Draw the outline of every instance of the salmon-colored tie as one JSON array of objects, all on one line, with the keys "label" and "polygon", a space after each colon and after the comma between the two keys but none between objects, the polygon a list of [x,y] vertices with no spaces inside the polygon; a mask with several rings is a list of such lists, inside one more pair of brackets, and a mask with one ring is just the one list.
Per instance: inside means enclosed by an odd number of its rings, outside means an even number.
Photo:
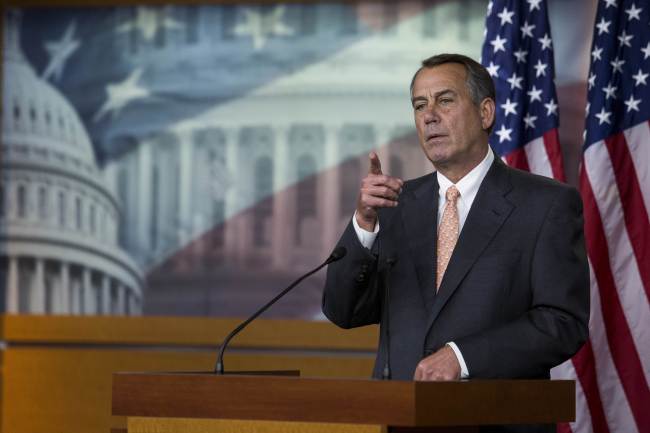
[{"label": "salmon-colored tie", "polygon": [[461,193],[453,185],[446,190],[446,204],[442,215],[441,222],[439,226],[437,244],[437,262],[436,285],[436,291],[438,290],[457,241],[459,233],[459,219],[457,207],[457,200]]}]

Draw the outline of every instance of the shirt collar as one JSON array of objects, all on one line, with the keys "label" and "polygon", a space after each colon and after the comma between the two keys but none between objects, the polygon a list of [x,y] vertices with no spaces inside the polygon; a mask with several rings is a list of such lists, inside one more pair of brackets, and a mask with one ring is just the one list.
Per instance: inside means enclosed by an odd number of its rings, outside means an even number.
[{"label": "shirt collar", "polygon": [[[494,154],[489,145],[488,147],[487,154],[483,160],[467,174],[462,178],[455,185],[460,193],[460,198],[472,201],[478,191],[481,184],[494,160]],[[441,197],[445,197],[445,194],[448,188],[454,184],[447,178],[438,171],[436,173],[439,186],[439,193]]]}]

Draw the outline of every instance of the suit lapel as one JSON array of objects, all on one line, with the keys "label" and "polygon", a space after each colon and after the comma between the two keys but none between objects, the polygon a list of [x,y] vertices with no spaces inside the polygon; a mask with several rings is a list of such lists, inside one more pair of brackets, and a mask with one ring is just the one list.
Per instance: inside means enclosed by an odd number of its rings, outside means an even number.
[{"label": "suit lapel", "polygon": [[432,305],[435,292],[435,276],[437,225],[438,185],[436,174],[431,174],[413,193],[403,199],[403,209],[402,216],[408,244],[411,253],[424,302],[429,312]]},{"label": "suit lapel", "polygon": [[513,205],[505,198],[505,194],[511,189],[507,169],[501,160],[496,158],[481,185],[472,205],[447,268],[433,306],[427,328],[429,329],[446,303],[460,284],[465,276],[496,234],[499,229],[512,211]]}]

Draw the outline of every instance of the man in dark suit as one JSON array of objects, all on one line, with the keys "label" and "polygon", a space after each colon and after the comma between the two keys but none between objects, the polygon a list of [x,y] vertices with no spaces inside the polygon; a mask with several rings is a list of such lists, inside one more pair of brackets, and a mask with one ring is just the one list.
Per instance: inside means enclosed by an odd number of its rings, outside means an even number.
[{"label": "man in dark suit", "polygon": [[[356,211],[339,242],[348,250],[345,258],[329,266],[323,300],[323,311],[330,320],[344,328],[383,323],[373,376],[381,378],[386,358],[386,334],[389,340],[392,379],[408,380],[456,380],[462,378],[549,378],[549,369],[572,356],[586,340],[589,309],[589,277],[583,237],[582,203],[576,189],[550,179],[509,168],[489,149],[488,138],[495,116],[495,90],[490,76],[479,63],[461,55],[441,55],[425,60],[413,79],[410,93],[421,147],[437,172],[406,182],[382,173],[378,156],[371,152],[369,174],[363,180]],[[391,288],[387,307],[384,301],[385,283]],[[389,330],[384,325],[385,312],[389,312]]]}]

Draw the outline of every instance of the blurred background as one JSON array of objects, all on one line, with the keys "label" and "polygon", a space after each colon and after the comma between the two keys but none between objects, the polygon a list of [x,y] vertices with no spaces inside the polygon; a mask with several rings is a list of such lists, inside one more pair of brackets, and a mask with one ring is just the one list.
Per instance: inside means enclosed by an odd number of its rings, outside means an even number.
[{"label": "blurred background", "polygon": [[[414,128],[407,86],[422,59],[441,52],[460,52],[480,61],[487,0],[371,2],[195,5],[83,7],[15,7],[4,10],[2,168],[0,179],[0,309],[11,314],[241,317],[247,315],[304,271],[325,260],[352,215],[360,181],[367,170],[367,152],[378,150],[385,172],[404,178],[417,177],[433,169],[420,150]],[[560,120],[560,139],[568,182],[575,186],[581,149],[590,47],[597,1],[556,0],[547,2],[553,39]],[[265,315],[274,318],[325,320],[319,308],[324,272],[305,282]]]}]

